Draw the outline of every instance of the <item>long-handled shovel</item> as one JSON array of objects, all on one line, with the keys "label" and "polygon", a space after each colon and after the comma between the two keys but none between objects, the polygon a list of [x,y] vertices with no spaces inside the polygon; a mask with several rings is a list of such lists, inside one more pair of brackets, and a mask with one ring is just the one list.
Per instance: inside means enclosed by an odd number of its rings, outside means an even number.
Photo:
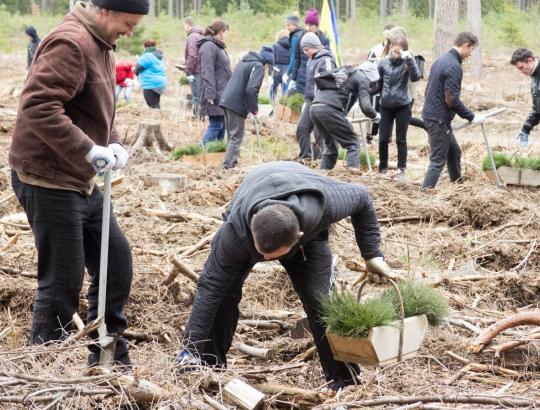
[{"label": "long-handled shovel", "polygon": [[102,226],[101,247],[100,262],[99,283],[98,304],[98,316],[101,320],[98,330],[99,340],[99,344],[101,348],[100,359],[100,365],[106,368],[110,368],[113,362],[116,344],[116,337],[109,335],[107,329],[105,319],[107,288],[108,262],[109,240],[110,215],[111,203],[111,171],[109,170],[104,173],[104,186],[103,203]]},{"label": "long-handled shovel", "polygon": [[256,132],[256,136],[258,144],[260,157],[262,158],[263,154],[263,150],[261,141],[260,137],[259,126],[258,118],[256,116],[252,115],[252,119],[255,127]]},{"label": "long-handled shovel", "polygon": [[358,118],[360,119],[355,119],[351,120],[351,123],[357,123],[359,124],[360,134],[364,148],[366,160],[366,163],[369,171],[372,171],[372,166],[371,161],[369,155],[369,151],[366,137],[363,131],[362,124],[362,122],[366,122],[370,123],[372,121],[368,118]]}]

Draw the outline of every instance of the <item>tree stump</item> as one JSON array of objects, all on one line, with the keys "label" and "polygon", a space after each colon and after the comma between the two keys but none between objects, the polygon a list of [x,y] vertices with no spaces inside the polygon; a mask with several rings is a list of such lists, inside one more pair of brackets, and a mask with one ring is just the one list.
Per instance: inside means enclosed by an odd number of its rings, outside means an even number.
[{"label": "tree stump", "polygon": [[132,145],[130,152],[130,156],[134,156],[140,148],[151,148],[153,147],[158,154],[162,154],[162,150],[170,151],[172,148],[166,140],[162,132],[161,125],[162,124],[160,111],[156,110],[149,110],[144,113],[144,121],[139,124],[137,132],[133,139],[126,140],[127,144]]}]

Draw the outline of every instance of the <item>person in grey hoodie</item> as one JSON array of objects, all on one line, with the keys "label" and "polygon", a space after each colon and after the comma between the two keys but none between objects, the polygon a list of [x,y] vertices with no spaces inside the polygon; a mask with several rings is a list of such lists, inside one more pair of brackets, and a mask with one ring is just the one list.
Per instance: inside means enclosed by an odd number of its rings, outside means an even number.
[{"label": "person in grey hoodie", "polygon": [[223,108],[225,115],[225,126],[227,131],[228,141],[227,151],[224,159],[223,166],[226,169],[232,168],[237,165],[240,154],[240,148],[243,140],[245,120],[249,113],[250,114],[257,117],[258,109],[258,94],[264,77],[265,65],[269,68],[273,66],[274,62],[274,55],[271,47],[263,46],[259,54],[255,52],[251,51],[244,56],[239,64],[236,66],[220,100],[220,107]]},{"label": "person in grey hoodie", "polygon": [[[299,160],[312,160],[321,158],[321,149],[323,146],[323,140],[321,134],[315,127],[310,115],[311,104],[316,93],[315,76],[325,71],[330,71],[336,67],[335,61],[334,57],[330,51],[324,48],[318,36],[314,33],[308,32],[301,38],[301,49],[307,55],[308,59],[306,70],[306,83],[304,95],[304,104],[301,116],[296,129],[296,138],[300,147]],[[311,146],[311,133],[314,132],[315,142]]]},{"label": "person in grey hoodie", "polygon": [[32,26],[30,26],[25,29],[25,33],[30,39],[29,43],[27,47],[27,70],[32,63],[34,56],[41,39],[38,35],[36,29]]},{"label": "person in grey hoodie", "polygon": [[226,367],[227,357],[239,319],[239,304],[241,300],[243,284],[256,263],[277,259],[285,269],[305,310],[326,380],[334,390],[357,383],[358,366],[337,361],[333,358],[322,321],[321,296],[330,294],[332,279],[332,255],[328,240],[328,230],[331,224],[350,217],[358,247],[373,281],[380,281],[381,277],[396,278],[384,260],[380,247],[380,232],[374,205],[368,190],[363,185],[343,182],[321,175],[298,163],[281,161],[262,164],[250,171],[235,193],[224,216],[225,221],[215,235],[211,245],[211,251],[200,278],[190,317],[183,335],[183,350],[178,354],[177,363],[180,371],[191,371],[203,365]]},{"label": "person in grey hoodie", "polygon": [[203,32],[203,28],[199,26],[196,26],[192,17],[186,17],[184,20],[184,29],[187,35],[187,39],[185,49],[185,73],[190,85],[192,96],[192,106],[194,114],[197,115],[199,102],[198,85],[199,74],[198,57],[197,42],[202,38]]}]

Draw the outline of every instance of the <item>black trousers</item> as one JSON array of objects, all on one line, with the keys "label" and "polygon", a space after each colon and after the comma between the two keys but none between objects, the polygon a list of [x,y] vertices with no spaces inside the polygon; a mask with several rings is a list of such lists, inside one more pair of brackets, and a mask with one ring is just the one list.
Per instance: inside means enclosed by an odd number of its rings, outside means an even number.
[{"label": "black trousers", "polygon": [[[310,115],[311,104],[312,104],[311,100],[306,100],[305,104],[302,111],[300,119],[297,125],[296,134],[296,138],[300,148],[299,159],[321,159],[321,149],[323,145],[323,140],[321,134],[315,126]],[[311,133],[314,132],[315,141],[311,145]]]},{"label": "black trousers", "polygon": [[321,163],[321,169],[333,169],[338,159],[338,144],[346,149],[346,163],[349,168],[360,168],[359,147],[359,141],[357,136],[353,129],[352,125],[347,119],[344,112],[329,106],[322,104],[315,104],[311,106],[310,112],[313,122],[323,138],[324,142],[324,148]]},{"label": "black trousers", "polygon": [[455,137],[450,123],[441,123],[434,121],[424,120],[428,130],[428,137],[430,149],[429,162],[428,169],[423,182],[423,188],[434,188],[446,163],[451,182],[455,182],[461,180],[461,149]]},{"label": "black trousers", "polygon": [[161,94],[151,89],[143,89],[143,95],[145,100],[147,104],[150,108],[159,109],[160,109],[160,100]]},{"label": "black trousers", "polygon": [[[89,197],[73,191],[44,188],[23,183],[19,179],[16,172],[12,170],[12,186],[19,201],[26,213],[34,236],[38,259],[38,285],[33,305],[31,337],[31,344],[37,344],[60,340],[65,336],[64,329],[68,329],[73,315],[79,309],[79,297],[83,284],[85,266],[90,276],[91,282],[88,292],[88,304],[87,319],[88,323],[97,318],[103,195],[96,186]],[[109,334],[122,334],[128,324],[123,310],[128,300],[132,278],[132,259],[130,246],[111,211],[109,245],[107,293],[105,319]],[[126,353],[127,347],[123,339],[118,340],[115,358]],[[95,332],[92,337],[98,337]]]},{"label": "black trousers", "polygon": [[412,114],[411,109],[411,104],[405,106],[396,108],[388,108],[380,107],[381,118],[379,128],[379,169],[383,170],[388,168],[388,148],[392,133],[393,126],[395,121],[396,127],[396,140],[398,155],[398,168],[403,170],[406,166],[407,154],[407,131]]},{"label": "black trousers", "polygon": [[[332,257],[328,242],[328,232],[326,231],[304,246],[305,261],[301,252],[297,252],[291,259],[280,261],[291,279],[293,286],[301,301],[307,316],[325,376],[328,381],[333,380],[339,383],[348,384],[353,383],[353,376],[359,373],[359,367],[354,364],[347,364],[334,360],[325,333],[325,327],[321,321],[320,296],[329,294],[332,280]],[[239,318],[238,306],[242,295],[242,287],[247,275],[246,274],[231,285],[227,294],[218,309],[208,340],[196,347],[202,358],[208,365],[226,365],[226,354],[230,348]]]}]

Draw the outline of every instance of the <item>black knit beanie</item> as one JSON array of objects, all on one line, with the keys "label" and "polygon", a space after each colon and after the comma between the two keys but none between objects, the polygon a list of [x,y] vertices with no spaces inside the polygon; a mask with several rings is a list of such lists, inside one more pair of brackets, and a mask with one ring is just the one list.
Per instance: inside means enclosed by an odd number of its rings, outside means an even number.
[{"label": "black knit beanie", "polygon": [[133,14],[144,15],[148,14],[149,10],[149,0],[91,0],[92,4],[99,7],[104,9],[122,12]]}]

